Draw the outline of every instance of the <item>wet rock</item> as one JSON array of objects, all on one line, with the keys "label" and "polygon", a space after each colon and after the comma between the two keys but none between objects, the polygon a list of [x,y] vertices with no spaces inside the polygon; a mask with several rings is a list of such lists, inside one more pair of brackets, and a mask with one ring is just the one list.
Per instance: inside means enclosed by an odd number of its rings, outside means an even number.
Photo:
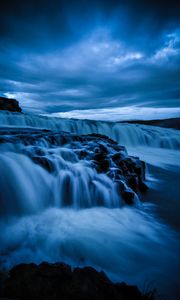
[{"label": "wet rock", "polygon": [[140,179],[139,182],[139,190],[143,193],[145,193],[148,189],[148,187],[145,183],[145,182]]},{"label": "wet rock", "polygon": [[137,158],[135,167],[134,169],[136,173],[137,174],[143,179],[141,180],[145,180],[145,162],[143,161],[141,161],[138,159]]},{"label": "wet rock", "polygon": [[124,200],[126,204],[131,205],[135,204],[134,203],[134,192],[129,190],[124,190],[126,191],[123,191],[122,195]]},{"label": "wet rock", "polygon": [[122,175],[123,175],[121,170],[116,168],[112,168],[114,169],[111,169],[108,171],[107,176],[109,176],[113,181],[117,181],[122,180],[124,179]]},{"label": "wet rock", "polygon": [[108,172],[110,165],[109,161],[106,155],[107,154],[103,152],[99,152],[101,153],[98,153],[93,157],[92,158],[95,162],[97,166],[96,168],[98,172],[102,172],[104,173]]},{"label": "wet rock", "polygon": [[118,192],[119,192],[120,197],[122,197],[122,198],[127,205],[133,205],[135,204],[134,200],[135,196],[135,194],[133,190],[127,186],[123,180],[118,180],[114,183],[116,183]]},{"label": "wet rock", "polygon": [[121,160],[121,154],[119,152],[112,155],[112,160],[115,162],[117,162]]},{"label": "wet rock", "polygon": [[20,106],[19,107],[19,102],[17,100],[13,99],[6,98],[4,97],[0,97],[0,110],[5,110],[13,112],[22,112],[22,110]]},{"label": "wet rock", "polygon": [[81,135],[84,136],[91,138],[89,139],[96,138],[94,139],[98,140],[96,139],[106,141],[107,144],[107,142],[114,145],[115,146],[119,144],[115,141],[111,139],[105,135],[94,133],[93,134]]},{"label": "wet rock", "polygon": [[127,176],[127,183],[130,188],[134,191],[136,192],[138,191],[139,183],[138,178],[135,173],[130,174],[132,175]]},{"label": "wet rock", "polygon": [[82,159],[83,159],[87,157],[88,156],[88,152],[85,150],[76,150],[75,152],[81,160]]},{"label": "wet rock", "polygon": [[38,156],[34,156],[30,158],[37,164],[41,166],[49,172],[53,172],[54,170],[54,166],[52,162],[46,157]]},{"label": "wet rock", "polygon": [[92,268],[92,267],[76,268],[73,271],[70,266],[62,263],[51,264],[43,263],[38,266],[32,263],[33,264],[22,264],[15,267],[10,271],[9,276],[3,284],[0,291],[0,296],[5,297],[17,299],[37,300],[93,300],[125,300],[129,299],[138,300],[142,300],[143,298],[140,292],[136,286],[128,285],[124,283],[112,283],[103,271],[99,272]]}]

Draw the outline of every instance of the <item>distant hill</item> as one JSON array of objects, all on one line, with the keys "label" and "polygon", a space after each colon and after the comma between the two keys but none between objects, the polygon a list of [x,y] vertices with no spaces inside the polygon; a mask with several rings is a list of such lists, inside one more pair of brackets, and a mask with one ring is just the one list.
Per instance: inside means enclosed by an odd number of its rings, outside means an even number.
[{"label": "distant hill", "polygon": [[139,120],[123,121],[119,123],[123,123],[140,124],[149,125],[161,127],[167,128],[171,128],[175,129],[180,130],[180,118],[169,118],[171,119],[154,120]]}]

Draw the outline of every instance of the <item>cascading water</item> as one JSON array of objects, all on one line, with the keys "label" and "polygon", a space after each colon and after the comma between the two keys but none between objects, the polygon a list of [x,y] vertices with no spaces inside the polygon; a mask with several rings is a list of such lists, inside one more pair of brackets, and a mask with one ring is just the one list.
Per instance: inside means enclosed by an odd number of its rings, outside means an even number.
[{"label": "cascading water", "polygon": [[[79,136],[71,135],[66,133],[27,130],[20,131],[11,131],[7,130],[1,131],[0,148],[0,180],[2,188],[0,194],[0,200],[1,204],[0,211],[0,215],[5,216],[9,213],[16,214],[33,213],[48,207],[72,207],[76,209],[97,206],[102,206],[111,208],[123,206],[123,200],[118,190],[119,184],[123,185],[125,190],[129,189],[126,184],[119,176],[119,182],[112,180],[112,175],[119,171],[111,157],[117,153],[114,147],[121,151],[121,155],[124,159],[128,157],[124,148],[118,146],[110,141],[107,147],[105,147],[106,141],[102,136],[100,141],[95,137],[87,136],[82,136],[79,142]],[[94,151],[98,157],[104,154],[101,149],[106,152],[106,172],[97,172],[96,157]],[[138,196],[132,191],[134,194],[134,203],[138,203]],[[132,163],[142,163],[134,157]],[[109,177],[105,174],[108,170],[110,173]]]},{"label": "cascading water", "polygon": [[143,125],[109,122],[98,121],[82,120],[65,119],[31,115],[25,114],[21,114],[17,113],[14,115],[8,112],[4,113],[0,112],[0,126],[21,127],[25,127],[42,129],[59,130],[71,132],[78,134],[84,134],[97,133],[106,135],[111,138],[115,140],[122,145],[131,147],[144,146],[156,148],[165,148],[177,150],[180,149],[180,135],[179,131],[172,129],[168,129],[151,126]]},{"label": "cascading water", "polygon": [[[106,172],[96,171],[94,153],[101,147],[109,160],[108,169],[113,176],[119,175],[119,180],[127,190],[129,188],[118,173],[113,158],[116,153],[115,148],[121,149],[119,145],[113,146],[110,140],[95,141],[92,136],[87,140],[86,136],[79,139],[78,135],[96,133],[105,135],[117,141],[120,145],[124,145],[134,154],[138,154],[139,147],[146,149],[142,154],[152,151],[177,151],[180,147],[180,132],[173,130],[141,125],[79,120],[70,120],[16,113],[0,112],[0,221],[0,264],[4,269],[21,262],[39,262],[46,260],[51,262],[64,261],[73,265],[85,265],[89,264],[99,269],[104,269],[113,280],[125,281],[142,287],[146,280],[155,281],[154,285],[159,289],[160,293],[171,294],[173,300],[178,299],[178,280],[180,273],[177,249],[180,249],[179,240],[179,234],[157,220],[153,212],[153,205],[144,203],[140,205],[136,193],[134,193],[134,206],[128,207],[119,193],[119,188],[114,178]],[[75,133],[76,137],[66,133],[58,135],[60,131]],[[122,149],[122,157],[128,154]],[[46,130],[53,130],[53,135]],[[107,165],[100,165],[106,169]]]}]

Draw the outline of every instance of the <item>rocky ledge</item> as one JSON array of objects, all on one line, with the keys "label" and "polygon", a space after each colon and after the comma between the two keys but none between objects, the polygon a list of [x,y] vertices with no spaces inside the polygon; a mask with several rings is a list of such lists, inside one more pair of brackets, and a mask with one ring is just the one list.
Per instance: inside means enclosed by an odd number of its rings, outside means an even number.
[{"label": "rocky ledge", "polygon": [[21,150],[24,154],[31,158],[32,161],[48,171],[55,174],[59,172],[58,165],[58,159],[56,151],[57,148],[67,149],[71,150],[74,156],[74,162],[81,161],[88,161],[93,169],[96,169],[97,172],[106,174],[113,182],[116,186],[120,195],[126,204],[131,205],[135,203],[135,198],[136,194],[140,195],[145,192],[148,188],[145,182],[145,163],[137,157],[129,156],[124,146],[120,146],[118,143],[103,135],[98,134],[78,135],[60,131],[62,132],[43,130],[21,130],[23,129],[15,130],[8,129],[6,130],[1,130],[0,135],[0,144],[5,143],[22,145]]},{"label": "rocky ledge", "polygon": [[19,107],[19,102],[17,100],[13,99],[6,98],[4,97],[0,97],[0,110],[5,110],[13,112],[22,112],[22,110],[20,106]]},{"label": "rocky ledge", "polygon": [[138,300],[149,299],[153,300],[154,298],[149,298],[148,295],[143,296],[137,287],[132,285],[128,285],[125,283],[112,283],[103,271],[99,272],[91,267],[77,268],[72,269],[69,265],[62,263],[50,264],[45,262],[38,265],[33,263],[29,264],[21,264],[16,266],[1,280],[0,291],[0,297],[5,297],[9,299],[24,300],[65,300]]}]

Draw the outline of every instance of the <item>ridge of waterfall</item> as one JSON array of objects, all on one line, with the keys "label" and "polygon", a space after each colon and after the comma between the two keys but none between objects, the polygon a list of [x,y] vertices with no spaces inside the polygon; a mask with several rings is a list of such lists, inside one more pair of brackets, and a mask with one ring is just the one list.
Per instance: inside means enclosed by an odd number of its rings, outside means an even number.
[{"label": "ridge of waterfall", "polygon": [[103,134],[111,138],[116,141],[122,145],[131,147],[144,146],[156,148],[160,148],[176,150],[180,149],[180,134],[179,130],[163,128],[147,125],[109,122],[99,121],[84,120],[66,119],[43,116],[16,113],[4,112],[0,112],[0,127],[6,127],[44,129],[65,131],[77,134],[89,134],[94,133]]}]

